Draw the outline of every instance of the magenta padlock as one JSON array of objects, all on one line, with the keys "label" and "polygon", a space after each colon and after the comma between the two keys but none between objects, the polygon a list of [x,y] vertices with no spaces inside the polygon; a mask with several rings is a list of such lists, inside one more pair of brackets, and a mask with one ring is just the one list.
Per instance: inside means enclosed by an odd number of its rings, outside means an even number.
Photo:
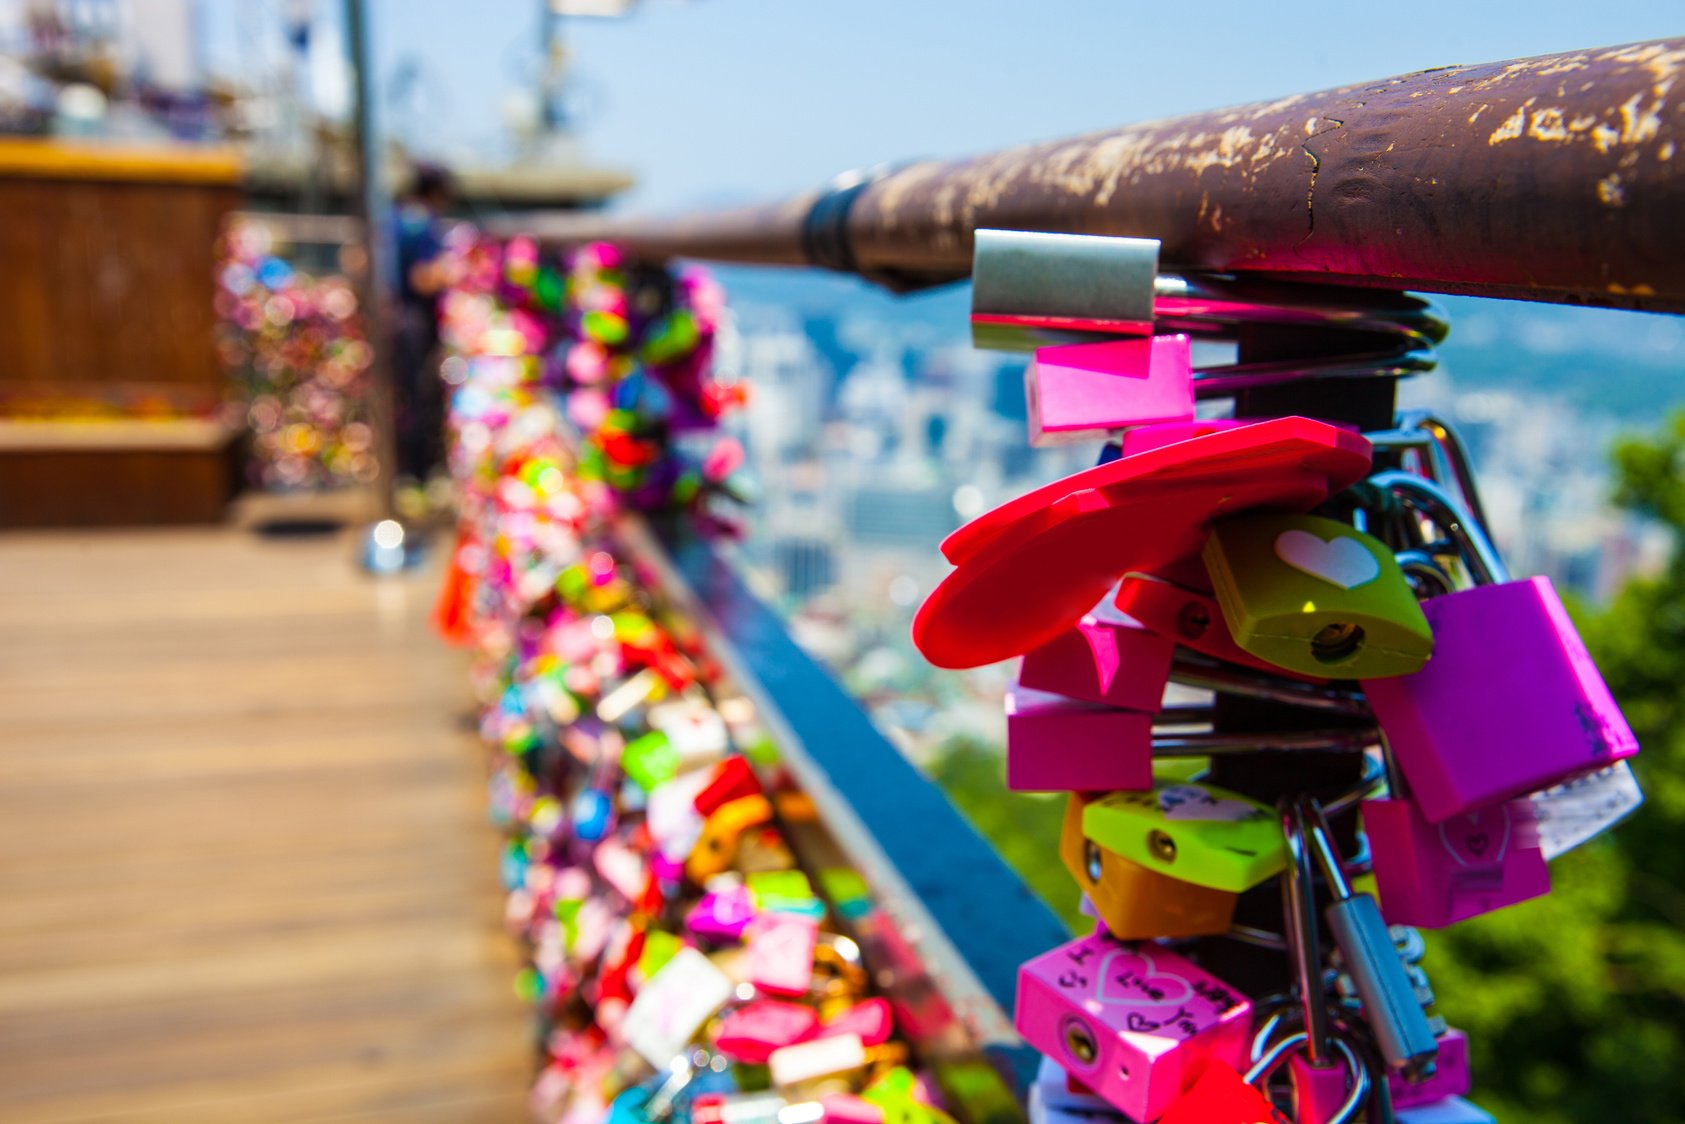
[{"label": "magenta padlock", "polygon": [[685,916],[684,925],[691,934],[714,943],[726,943],[740,940],[746,928],[757,914],[753,897],[747,886],[739,884],[716,891],[706,892]]},{"label": "magenta padlock", "polygon": [[1136,1121],[1154,1120],[1180,1095],[1207,1058],[1237,1069],[1245,1068],[1250,1041],[1251,1001],[1187,960],[1156,944],[1123,942],[1102,933],[1076,939],[1020,966],[1014,1024],[1025,1040],[1098,1095]]},{"label": "magenta padlock", "polygon": [[1404,676],[1363,681],[1364,690],[1417,804],[1430,824],[1506,801],[1630,757],[1638,751],[1637,742],[1547,578],[1510,581],[1485,534],[1443,489],[1420,477],[1393,470],[1371,478],[1454,537],[1479,585],[1428,599],[1421,605],[1435,637],[1434,653],[1422,670]]},{"label": "magenta padlock", "polygon": [[1111,606],[1109,598],[1060,636],[1024,655],[1017,681],[1022,687],[1098,704],[1147,713],[1159,711],[1174,653],[1174,643]]},{"label": "magenta padlock", "polygon": [[1009,688],[1005,702],[1007,726],[1007,788],[1012,791],[1028,792],[1148,790],[1152,788],[1152,714],[1097,705],[1015,685]]},{"label": "magenta padlock", "polygon": [[1536,812],[1532,801],[1524,798],[1453,815],[1439,824],[1431,824],[1410,799],[1369,800],[1361,805],[1383,917],[1390,924],[1440,928],[1550,892],[1549,868],[1540,847]]},{"label": "magenta padlock", "polygon": [[813,919],[797,914],[771,912],[758,916],[746,929],[748,978],[756,987],[771,994],[795,996],[808,994],[814,971],[814,954],[817,941],[817,925]]},{"label": "magenta padlock", "polygon": [[1461,1031],[1451,1027],[1438,1037],[1439,1048],[1433,1074],[1414,1085],[1395,1072],[1387,1077],[1394,1109],[1424,1106],[1468,1093],[1472,1085],[1466,1035]]},{"label": "magenta padlock", "polygon": [[1040,447],[1073,443],[1138,425],[1193,421],[1194,405],[1190,341],[1187,335],[1169,334],[1038,348],[1025,376],[1030,445]]}]

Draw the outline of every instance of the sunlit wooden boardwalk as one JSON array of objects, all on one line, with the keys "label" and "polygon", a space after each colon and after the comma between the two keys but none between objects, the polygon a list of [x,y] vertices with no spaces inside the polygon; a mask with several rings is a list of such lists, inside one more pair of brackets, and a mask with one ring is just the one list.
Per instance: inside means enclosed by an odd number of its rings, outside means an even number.
[{"label": "sunlit wooden boardwalk", "polygon": [[0,536],[0,1121],[519,1121],[529,1061],[527,1020],[511,989],[515,952],[499,928],[494,837],[483,819],[482,769],[471,730],[463,662],[429,636],[424,622],[435,585],[430,573],[377,583],[353,569],[347,537],[276,541],[227,530]]}]

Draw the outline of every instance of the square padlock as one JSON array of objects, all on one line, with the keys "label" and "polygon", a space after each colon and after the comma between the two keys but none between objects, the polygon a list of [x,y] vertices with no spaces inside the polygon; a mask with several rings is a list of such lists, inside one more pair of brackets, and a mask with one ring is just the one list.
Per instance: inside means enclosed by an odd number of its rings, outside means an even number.
[{"label": "square padlock", "polygon": [[1124,859],[1083,835],[1083,811],[1089,801],[1077,793],[1070,794],[1059,846],[1060,858],[1090,902],[1097,916],[1111,934],[1121,939],[1170,938],[1220,934],[1230,927],[1238,895],[1177,879]]},{"label": "square padlock", "polygon": [[1204,782],[1170,783],[1160,781],[1148,792],[1114,792],[1091,801],[1083,810],[1083,835],[1124,859],[1171,878],[1238,894],[1281,872],[1287,861],[1286,840],[1273,808]]},{"label": "square padlock", "polygon": [[1158,712],[1169,676],[1174,650],[1172,641],[1136,622],[1109,605],[1101,605],[1055,639],[1025,654],[1017,680],[1022,687],[1098,704],[1146,713]]},{"label": "square padlock", "polygon": [[1434,636],[1407,579],[1386,544],[1343,523],[1317,516],[1261,513],[1216,520],[1202,553],[1220,609],[1236,644],[1260,659],[1296,674],[1337,678],[1376,678],[1405,675],[1420,669],[1434,649]]},{"label": "square padlock", "polygon": [[1519,799],[1455,815],[1436,825],[1429,823],[1412,801],[1405,799],[1370,800],[1362,803],[1362,816],[1369,843],[1382,914],[1389,924],[1435,929],[1546,894],[1550,889],[1549,867],[1539,846],[1536,812],[1531,800]]},{"label": "square padlock", "polygon": [[1244,1066],[1250,1037],[1251,1001],[1213,976],[1160,945],[1121,941],[1103,933],[1076,939],[1024,964],[1020,967],[1014,1024],[1026,1040],[1098,1095],[1135,1120],[1154,1120],[1184,1091],[1200,1066],[1209,1061],[1235,1067]]},{"label": "square padlock", "polygon": [[1007,789],[1034,792],[1139,790],[1152,787],[1152,715],[1098,705],[1013,685],[1008,691],[1005,702],[1007,727]]},{"label": "square padlock", "polygon": [[1635,755],[1639,746],[1548,579],[1539,578],[1481,586],[1428,599],[1422,606],[1436,638],[1435,654],[1422,669],[1409,676],[1365,681],[1364,689],[1414,799],[1431,824],[1542,789]]},{"label": "square padlock", "polygon": [[1107,432],[1147,424],[1190,421],[1195,417],[1190,338],[1179,333],[1038,348],[1025,376],[1030,445],[1040,447],[1069,444],[1102,436]]}]

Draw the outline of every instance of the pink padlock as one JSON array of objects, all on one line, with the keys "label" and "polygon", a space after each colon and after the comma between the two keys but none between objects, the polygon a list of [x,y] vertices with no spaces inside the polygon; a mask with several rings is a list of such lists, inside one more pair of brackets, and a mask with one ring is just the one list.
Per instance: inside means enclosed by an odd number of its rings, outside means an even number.
[{"label": "pink padlock", "polygon": [[1524,795],[1635,755],[1639,746],[1548,579],[1540,578],[1482,586],[1429,599],[1421,605],[1435,636],[1435,654],[1420,671],[1401,677],[1364,681],[1364,690],[1418,806],[1431,824]]},{"label": "pink padlock", "polygon": [[1177,954],[1155,944],[1122,942],[1102,933],[1076,939],[1022,965],[1019,972],[1015,1025],[1023,1037],[1098,1095],[1137,1121],[1155,1120],[1185,1089],[1208,1059],[1235,1068],[1244,1068],[1249,1044],[1251,1001]]},{"label": "pink padlock", "polygon": [[1389,1086],[1394,1107],[1400,1109],[1429,1105],[1468,1093],[1472,1085],[1466,1035],[1453,1027],[1438,1037],[1439,1050],[1433,1074],[1417,1084],[1411,1084],[1397,1074],[1389,1074]]},{"label": "pink padlock", "polygon": [[758,1000],[731,1011],[722,1018],[714,1036],[715,1048],[734,1061],[755,1065],[765,1064],[774,1050],[814,1037],[819,1027],[819,1018],[816,1010],[804,1005],[774,1000]]},{"label": "pink padlock", "polygon": [[1364,801],[1361,812],[1370,847],[1382,914],[1389,924],[1439,928],[1545,894],[1550,890],[1549,867],[1540,848],[1536,811],[1531,800],[1520,799],[1454,815],[1437,825],[1429,823],[1409,798]]},{"label": "pink padlock", "polygon": [[1098,704],[1149,713],[1159,711],[1170,668],[1175,644],[1104,602],[1059,637],[1025,654],[1017,681],[1022,687]]},{"label": "pink padlock", "polygon": [[784,995],[805,995],[812,983],[817,932],[816,921],[804,916],[785,913],[766,913],[756,918],[746,930],[748,974],[749,982],[768,993]]},{"label": "pink padlock", "polygon": [[1171,334],[1038,348],[1025,376],[1030,444],[1036,447],[1071,443],[1129,427],[1148,424],[1192,421],[1194,410],[1190,340],[1187,335]]},{"label": "pink padlock", "polygon": [[880,996],[861,1000],[833,1017],[825,1020],[815,1037],[825,1037],[846,1034],[857,1034],[865,1046],[870,1047],[885,1044],[893,1032],[893,1014],[888,1000]]},{"label": "pink padlock", "polygon": [[1013,685],[1006,695],[1007,743],[1007,788],[1012,791],[1146,791],[1153,786],[1150,714],[1096,705]]}]

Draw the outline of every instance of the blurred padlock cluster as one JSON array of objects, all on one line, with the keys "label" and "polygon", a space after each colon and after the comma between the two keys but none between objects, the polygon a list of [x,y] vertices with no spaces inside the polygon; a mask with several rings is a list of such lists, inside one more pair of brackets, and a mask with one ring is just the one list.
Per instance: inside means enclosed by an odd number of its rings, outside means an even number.
[{"label": "blurred padlock cluster", "polygon": [[[1099,465],[1015,498],[959,529],[941,545],[954,568],[919,610],[913,637],[931,662],[956,669],[1021,656],[1007,705],[1007,783],[1013,790],[1070,793],[1059,857],[1082,893],[1095,930],[1021,967],[1015,1024],[1046,1060],[1032,1105],[1045,1123],[1074,1114],[1169,1124],[1237,1120],[1471,1122],[1491,1119],[1471,1104],[1466,1040],[1438,1016],[1419,934],[1548,893],[1548,860],[1610,826],[1640,801],[1626,761],[1639,747],[1547,579],[1511,580],[1486,533],[1468,456],[1450,427],[1435,416],[1391,413],[1368,427],[1258,409],[1298,379],[1394,379],[1431,366],[1431,345],[1445,330],[1425,301],[1157,276],[1157,244],[1140,240],[978,231],[972,310],[980,344],[1034,350],[1026,378],[1031,443],[1092,439],[1104,445]],[[1302,355],[1195,366],[1194,344],[1245,338],[1260,327],[1295,331]]]},{"label": "blurred padlock cluster", "polygon": [[[517,987],[535,1010],[539,1066],[531,1097],[535,1119],[579,1122],[922,1122],[941,1124],[953,1097],[917,1064],[897,1027],[902,1015],[875,988],[855,933],[875,911],[865,881],[847,863],[782,765],[752,703],[724,679],[696,630],[623,546],[624,512],[679,505],[705,530],[720,528],[700,493],[726,493],[732,473],[702,467],[721,456],[713,447],[688,460],[669,443],[678,430],[701,430],[741,393],[714,380],[705,358],[720,300],[710,279],[623,265],[608,246],[585,247],[567,261],[542,261],[531,243],[463,243],[465,284],[446,300],[456,375],[450,413],[452,472],[463,494],[458,546],[435,619],[446,634],[473,647],[483,737],[492,750],[492,816],[505,834],[506,925],[528,954]],[[972,1099],[1005,1089],[985,1066],[950,1084]]]},{"label": "blurred padlock cluster", "polygon": [[294,266],[283,236],[262,218],[233,216],[218,241],[216,282],[217,351],[241,398],[252,439],[248,478],[253,485],[280,490],[329,488],[374,480],[378,470],[369,413],[369,371],[372,355],[364,333],[355,291],[343,273],[313,272]]}]

